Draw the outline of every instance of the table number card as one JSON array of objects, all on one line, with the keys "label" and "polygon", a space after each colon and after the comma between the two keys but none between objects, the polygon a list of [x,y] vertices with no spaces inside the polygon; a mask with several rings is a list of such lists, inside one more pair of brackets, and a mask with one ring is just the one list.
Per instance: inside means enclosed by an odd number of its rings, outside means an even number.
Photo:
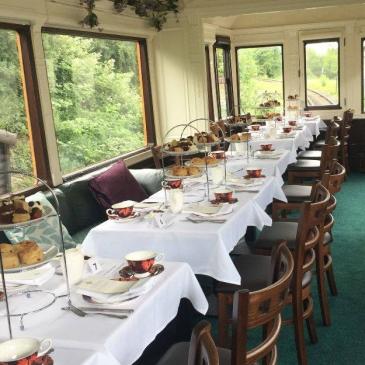
[{"label": "table number card", "polygon": [[155,214],[154,219],[155,222],[158,228],[166,228],[171,225],[174,221],[175,217],[173,214],[169,213],[166,212],[166,213]]},{"label": "table number card", "polygon": [[88,268],[91,273],[94,274],[98,273],[102,270],[102,266],[101,265],[95,257],[92,257],[87,260],[87,262]]}]

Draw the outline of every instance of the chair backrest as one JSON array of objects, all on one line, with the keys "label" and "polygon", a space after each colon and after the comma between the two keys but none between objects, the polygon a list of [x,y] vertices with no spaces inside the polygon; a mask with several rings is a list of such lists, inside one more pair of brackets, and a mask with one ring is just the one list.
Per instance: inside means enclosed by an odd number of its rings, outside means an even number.
[{"label": "chair backrest", "polygon": [[217,349],[211,335],[211,324],[207,321],[203,320],[196,325],[193,330],[190,342],[189,352],[188,365],[219,365],[219,358]]},{"label": "chair backrest", "polygon": [[340,145],[337,141],[336,144],[325,144],[322,149],[322,153],[320,163],[320,172],[321,178],[325,171],[331,170],[330,169],[332,165],[333,161],[333,160],[337,160],[338,156],[338,153]]},{"label": "chair backrest", "polygon": [[293,286],[293,292],[302,288],[302,283],[303,275],[312,268],[315,258],[314,249],[319,242],[323,237],[324,232],[323,228],[327,212],[327,207],[330,201],[330,192],[320,183],[318,183],[313,186],[311,200],[308,202],[304,202],[302,209],[302,213],[299,221],[296,240],[296,246],[294,258],[295,264]]},{"label": "chair backrest", "polygon": [[333,120],[324,120],[325,123],[327,127],[325,135],[325,143],[328,144],[334,141],[335,140],[338,133],[339,127],[339,122],[342,120],[339,118],[337,118]]},{"label": "chair backrest", "polygon": [[[288,294],[294,268],[294,261],[290,251],[285,243],[280,243],[272,256],[275,261],[274,266],[276,269],[274,273],[274,282],[266,288],[253,292],[246,290],[239,290],[234,294],[233,303],[232,328],[232,344],[231,365],[241,365],[252,364],[258,360],[270,356],[270,364],[276,364],[276,344],[281,328],[281,311],[285,305],[286,299]],[[261,343],[251,350],[247,349],[247,335],[248,329],[263,327],[265,335]]]},{"label": "chair backrest", "polygon": [[345,167],[341,165],[338,161],[334,160],[332,162],[328,173],[323,174],[322,179],[322,184],[329,190],[330,194],[335,194],[341,190],[342,183],[344,182],[346,175],[346,171]]}]

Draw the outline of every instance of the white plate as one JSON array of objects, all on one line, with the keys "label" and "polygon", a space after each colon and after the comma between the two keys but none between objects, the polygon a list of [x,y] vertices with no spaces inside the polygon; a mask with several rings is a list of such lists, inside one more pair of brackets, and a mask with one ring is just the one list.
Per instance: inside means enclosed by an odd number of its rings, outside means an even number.
[{"label": "white plate", "polygon": [[16,268],[9,269],[5,269],[3,273],[14,273],[22,271],[29,270],[42,266],[54,259],[59,252],[59,248],[55,245],[43,244],[38,244],[39,247],[43,250],[44,254],[44,260],[41,262],[36,263],[31,265],[23,265]]},{"label": "white plate", "polygon": [[223,161],[224,160],[218,160],[214,163],[211,163],[206,165],[205,163],[203,164],[192,164],[191,161],[187,161],[185,162],[185,166],[189,167],[192,166],[200,168],[204,168],[205,169],[206,167],[211,168],[219,166]]}]

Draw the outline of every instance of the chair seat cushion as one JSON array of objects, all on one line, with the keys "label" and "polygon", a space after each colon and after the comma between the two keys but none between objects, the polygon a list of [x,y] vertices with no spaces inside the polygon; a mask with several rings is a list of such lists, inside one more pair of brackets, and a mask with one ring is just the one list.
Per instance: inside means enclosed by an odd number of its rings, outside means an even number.
[{"label": "chair seat cushion", "polygon": [[326,245],[332,242],[333,239],[332,238],[331,234],[329,232],[325,232],[323,241],[324,243],[324,245]]},{"label": "chair seat cushion", "polygon": [[322,151],[318,150],[309,150],[307,151],[301,151],[297,156],[298,159],[312,159],[316,160],[316,159],[320,160],[322,156]]},{"label": "chair seat cushion", "polygon": [[310,199],[312,187],[307,185],[300,185],[291,184],[287,185],[283,185],[283,191],[288,200],[288,202],[301,202],[306,201]]},{"label": "chair seat cushion", "polygon": [[[188,363],[189,350],[190,342],[181,342],[173,345],[164,355],[159,361],[157,365],[187,365]],[[219,365],[231,365],[231,350],[223,348],[218,348],[219,360]]]},{"label": "chair seat cushion", "polygon": [[271,268],[271,257],[269,256],[245,254],[232,257],[233,262],[237,269],[241,277],[241,285],[237,285],[225,283],[221,282],[217,283],[216,290],[218,292],[228,292],[230,293],[240,289],[247,289],[251,291],[255,291],[263,288],[271,284],[272,277]]},{"label": "chair seat cushion", "polygon": [[319,140],[315,142],[314,145],[315,147],[319,147],[322,148],[325,144],[325,140]]},{"label": "chair seat cushion", "polygon": [[286,240],[288,246],[291,250],[295,249],[298,224],[297,222],[273,222],[272,227],[265,226],[259,235],[258,239],[255,242],[247,244],[252,248],[257,249],[271,250],[273,246],[282,240]]},{"label": "chair seat cushion", "polygon": [[309,160],[301,159],[303,160],[299,160],[295,163],[289,165],[288,167],[288,171],[298,170],[307,171],[316,171],[320,169],[320,161],[316,160]]}]

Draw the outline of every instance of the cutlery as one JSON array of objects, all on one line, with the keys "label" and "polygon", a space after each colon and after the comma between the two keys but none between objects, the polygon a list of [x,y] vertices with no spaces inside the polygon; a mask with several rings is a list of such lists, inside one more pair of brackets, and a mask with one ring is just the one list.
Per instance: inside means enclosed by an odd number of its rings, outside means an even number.
[{"label": "cutlery", "polygon": [[[71,311],[79,316],[84,317],[90,315],[100,315],[112,318],[122,319],[126,319],[129,317],[126,315],[122,315],[103,313],[98,312],[92,313],[87,313],[78,309],[78,308],[72,306],[69,307],[63,307],[62,310],[69,311]],[[76,309],[77,311],[74,310]]]},{"label": "cutlery", "polygon": [[78,308],[88,314],[91,313],[98,313],[103,314],[101,313],[110,314],[131,314],[135,311],[133,309],[129,309],[113,308],[105,308],[87,307],[80,307]]},{"label": "cutlery", "polygon": [[224,223],[227,221],[224,219],[217,219],[213,220],[207,219],[192,219],[188,217],[186,217],[186,220],[193,223],[197,224],[206,222],[211,223]]}]

